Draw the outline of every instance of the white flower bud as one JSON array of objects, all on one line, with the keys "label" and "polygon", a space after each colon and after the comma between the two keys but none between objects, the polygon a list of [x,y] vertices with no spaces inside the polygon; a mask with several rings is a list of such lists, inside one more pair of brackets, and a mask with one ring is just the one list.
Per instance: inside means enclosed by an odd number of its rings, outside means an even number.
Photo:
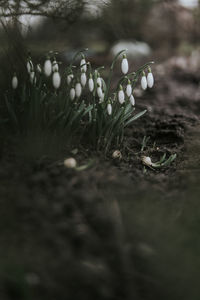
[{"label": "white flower bud", "polygon": [[147,80],[144,72],[143,75],[141,79],[141,86],[143,90],[146,90],[147,88]]},{"label": "white flower bud", "polygon": [[52,71],[54,72],[58,72],[59,71],[59,67],[57,62],[55,59],[52,64]]},{"label": "white flower bud", "polygon": [[122,157],[122,155],[120,151],[119,150],[116,150],[112,153],[112,157],[115,159],[121,159]]},{"label": "white flower bud", "polygon": [[102,92],[102,97],[100,97],[99,102],[99,103],[103,103],[105,95],[103,91]]},{"label": "white flower bud", "polygon": [[135,107],[135,99],[133,95],[131,95],[129,99],[129,100],[133,107],[134,105]]},{"label": "white flower bud", "polygon": [[111,115],[112,113],[112,107],[111,103],[108,103],[107,108],[108,115]]},{"label": "white flower bud", "polygon": [[97,88],[97,94],[100,99],[103,97],[103,92],[101,87],[99,85]]},{"label": "white flower bud", "polygon": [[129,67],[127,57],[126,59],[126,55],[123,55],[123,58],[121,64],[121,69],[123,74],[127,74],[128,72]]},{"label": "white flower bud", "polygon": [[82,72],[81,77],[81,84],[84,88],[85,86],[87,81],[87,77],[85,72]]},{"label": "white flower bud", "polygon": [[44,72],[47,77],[49,77],[51,75],[52,71],[52,64],[50,60],[51,59],[46,59],[45,63],[44,64]]},{"label": "white flower bud", "polygon": [[40,64],[37,64],[37,71],[38,73],[42,73],[42,70]]},{"label": "white flower bud", "polygon": [[75,89],[73,88],[71,88],[70,91],[70,99],[73,100],[74,100],[74,99],[76,95]]},{"label": "white flower bud", "polygon": [[52,82],[53,82],[53,86],[56,90],[57,89],[60,87],[61,81],[61,77],[59,73],[59,71],[58,73],[57,71],[53,73]]},{"label": "white flower bud", "polygon": [[82,92],[82,88],[80,83],[76,83],[75,90],[76,97],[79,98],[80,97]]},{"label": "white flower bud", "polygon": [[152,88],[154,84],[154,78],[152,72],[149,72],[147,76],[147,83],[149,88]]},{"label": "white flower bud", "polygon": [[12,88],[15,89],[18,87],[18,79],[16,75],[14,75],[12,79]]},{"label": "white flower bud", "polygon": [[74,75],[72,73],[67,76],[67,82],[69,86],[71,82],[74,77]]},{"label": "white flower bud", "polygon": [[102,87],[102,80],[99,75],[97,78],[97,85],[99,85],[99,87]]},{"label": "white flower bud", "polygon": [[126,93],[128,97],[130,97],[132,92],[132,87],[130,81],[129,81],[127,86],[126,89]]},{"label": "white flower bud", "polygon": [[82,58],[80,64],[81,67],[82,65],[81,70],[82,72],[86,72],[87,70],[87,66],[85,58]]},{"label": "white flower bud", "polygon": [[33,64],[31,60],[28,60],[27,63],[27,72],[30,74],[33,70],[34,69]]},{"label": "white flower bud", "polygon": [[30,80],[31,84],[36,84],[36,79],[35,72],[33,71],[31,71],[30,76]]},{"label": "white flower bud", "polygon": [[123,104],[125,101],[125,96],[124,92],[122,88],[122,86],[120,86],[120,90],[118,92],[118,100],[120,104]]},{"label": "white flower bud", "polygon": [[72,169],[76,168],[77,164],[76,160],[73,158],[67,158],[69,159],[65,159],[64,162],[64,166],[68,168],[72,168]]},{"label": "white flower bud", "polygon": [[152,166],[152,162],[150,157],[144,156],[142,156],[141,159],[143,163],[144,164],[148,166]]},{"label": "white flower bud", "polygon": [[90,77],[88,83],[90,93],[91,92],[93,92],[94,88],[94,81],[92,77]]}]

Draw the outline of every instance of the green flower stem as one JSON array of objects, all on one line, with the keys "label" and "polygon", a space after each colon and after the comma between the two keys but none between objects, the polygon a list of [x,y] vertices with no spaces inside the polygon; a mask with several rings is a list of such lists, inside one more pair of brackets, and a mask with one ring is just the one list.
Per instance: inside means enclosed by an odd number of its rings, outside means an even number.
[{"label": "green flower stem", "polygon": [[78,56],[82,54],[84,52],[88,50],[88,48],[84,48],[86,49],[83,49],[77,52],[72,59],[71,63],[69,67],[70,68],[72,69],[72,66]]},{"label": "green flower stem", "polygon": [[125,49],[121,51],[115,56],[115,57],[110,68],[108,79],[107,84],[107,88],[105,92],[105,99],[107,99],[110,91],[111,80],[112,78],[114,68],[118,58],[123,52],[128,51]]}]

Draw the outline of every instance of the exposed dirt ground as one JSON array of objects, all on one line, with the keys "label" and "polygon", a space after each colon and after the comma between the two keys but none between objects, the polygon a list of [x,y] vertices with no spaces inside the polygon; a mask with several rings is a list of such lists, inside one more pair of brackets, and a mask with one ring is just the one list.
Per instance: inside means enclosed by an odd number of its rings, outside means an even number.
[{"label": "exposed dirt ground", "polygon": [[[200,262],[198,257],[200,246],[198,239],[198,225],[199,221],[198,208],[200,170],[199,165],[200,144],[199,140],[200,126],[199,122],[200,102],[200,73],[188,72],[170,61],[164,64],[156,67],[155,77],[156,83],[152,90],[142,93],[138,90],[135,95],[138,110],[147,106],[148,114],[136,122],[126,132],[126,139],[122,149],[122,160],[112,160],[111,153],[105,158],[99,153],[92,153],[87,149],[80,148],[75,156],[80,165],[86,164],[91,157],[95,160],[91,168],[79,172],[65,168],[62,163],[64,156],[56,160],[49,157],[43,157],[37,160],[26,157],[15,148],[16,144],[12,139],[1,136],[0,166],[0,294],[2,300],[21,299],[55,300],[60,299],[97,299],[121,300],[130,299],[199,299],[200,293],[198,283]],[[141,143],[144,136],[150,136],[149,145],[142,154],[151,157],[155,162],[165,153],[169,155],[176,153],[178,157],[169,167],[157,170],[147,168],[145,173],[141,160]],[[64,157],[72,156],[68,151]]]}]

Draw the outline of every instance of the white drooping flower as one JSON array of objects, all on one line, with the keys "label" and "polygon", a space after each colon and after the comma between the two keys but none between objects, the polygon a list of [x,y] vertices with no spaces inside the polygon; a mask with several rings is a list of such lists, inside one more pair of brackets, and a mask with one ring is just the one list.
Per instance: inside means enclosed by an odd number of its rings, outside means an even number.
[{"label": "white drooping flower", "polygon": [[16,75],[15,73],[12,79],[12,88],[15,89],[18,87],[18,79]]},{"label": "white drooping flower", "polygon": [[135,107],[135,99],[133,95],[131,95],[129,99],[129,100],[133,107],[134,105]]},{"label": "white drooping flower", "polygon": [[86,72],[87,70],[87,66],[86,61],[84,57],[85,56],[83,56],[80,63],[81,68],[81,72]]},{"label": "white drooping flower", "polygon": [[54,60],[52,64],[52,71],[54,72],[58,72],[59,71],[59,67],[57,62],[54,58]]},{"label": "white drooping flower", "polygon": [[128,80],[128,83],[126,87],[126,93],[128,97],[130,97],[132,92],[132,88],[130,80]]},{"label": "white drooping flower", "polygon": [[40,65],[41,64],[37,64],[37,71],[38,73],[42,73],[42,69]]},{"label": "white drooping flower", "polygon": [[123,104],[125,101],[125,95],[122,87],[120,84],[120,90],[118,92],[118,100],[120,104]]},{"label": "white drooping flower", "polygon": [[123,74],[127,74],[128,72],[129,67],[128,62],[128,61],[125,54],[124,53],[123,58],[121,64],[121,69]]},{"label": "white drooping flower", "polygon": [[152,88],[154,84],[154,78],[152,73],[151,70],[148,72],[147,79],[147,83],[149,88]]},{"label": "white drooping flower", "polygon": [[47,77],[49,77],[51,75],[52,71],[52,64],[50,60],[50,59],[47,58],[44,64],[44,72]]},{"label": "white drooping flower", "polygon": [[75,88],[72,87],[70,90],[70,99],[73,100],[74,100],[76,95]]},{"label": "white drooping flower", "polygon": [[52,82],[53,82],[53,86],[56,90],[57,89],[60,87],[61,81],[61,77],[58,71],[57,71],[53,73]]},{"label": "white drooping flower", "polygon": [[145,74],[144,71],[141,79],[141,86],[143,90],[146,90],[147,88],[147,79]]},{"label": "white drooping flower", "polygon": [[36,84],[36,79],[35,72],[33,71],[31,71],[30,76],[30,80],[31,84]]},{"label": "white drooping flower", "polygon": [[74,77],[74,75],[72,73],[68,75],[67,78],[67,83],[69,86],[71,82]]},{"label": "white drooping flower", "polygon": [[77,164],[76,160],[73,158],[67,158],[69,159],[65,159],[64,162],[64,166],[68,168],[76,168]]},{"label": "white drooping flower", "polygon": [[98,84],[101,88],[102,86],[102,80],[100,76],[101,75],[98,75],[97,80],[97,86]]},{"label": "white drooping flower", "polygon": [[103,96],[103,92],[102,89],[98,84],[97,89],[97,94],[100,100]]},{"label": "white drooping flower", "polygon": [[76,97],[79,98],[81,95],[82,91],[82,87],[80,83],[78,83],[80,82],[76,83],[75,90]]},{"label": "white drooping flower", "polygon": [[107,108],[108,115],[111,115],[112,113],[112,107],[111,103],[108,103]]},{"label": "white drooping flower", "polygon": [[90,93],[91,92],[93,92],[94,88],[94,81],[92,77],[92,74],[90,74],[90,77],[88,83]]},{"label": "white drooping flower", "polygon": [[99,103],[103,103],[105,96],[104,92],[102,90],[102,95],[99,99]]},{"label": "white drooping flower", "polygon": [[27,72],[30,74],[33,70],[34,69],[33,64],[30,58],[27,62]]},{"label": "white drooping flower", "polygon": [[82,72],[81,75],[81,84],[84,88],[85,86],[87,81],[87,77],[85,72]]}]

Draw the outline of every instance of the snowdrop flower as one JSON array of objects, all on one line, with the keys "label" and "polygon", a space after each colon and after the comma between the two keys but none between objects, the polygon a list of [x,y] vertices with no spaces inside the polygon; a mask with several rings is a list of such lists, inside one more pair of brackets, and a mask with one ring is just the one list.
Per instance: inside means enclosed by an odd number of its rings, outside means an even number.
[{"label": "snowdrop flower", "polygon": [[83,71],[81,75],[81,84],[84,88],[85,86],[87,81],[87,77],[85,72]]},{"label": "snowdrop flower", "polygon": [[105,95],[103,91],[102,90],[102,95],[99,100],[100,105],[102,103],[103,103]]},{"label": "snowdrop flower", "polygon": [[101,86],[100,87],[98,83],[97,88],[97,94],[100,99],[103,97],[103,92]]},{"label": "snowdrop flower", "polygon": [[73,158],[67,158],[69,159],[65,159],[64,162],[64,166],[68,168],[76,168],[77,164],[76,160]]},{"label": "snowdrop flower", "polygon": [[36,79],[35,72],[33,71],[31,71],[30,76],[30,80],[31,84],[36,84]]},{"label": "snowdrop flower", "polygon": [[107,111],[108,115],[111,115],[112,113],[112,107],[111,103],[108,103],[107,107]]},{"label": "snowdrop flower", "polygon": [[54,58],[54,60],[52,64],[52,71],[54,72],[58,72],[59,71],[59,67],[57,62]]},{"label": "snowdrop flower", "polygon": [[131,95],[129,99],[129,100],[133,107],[134,105],[135,107],[135,99],[133,95]]},{"label": "snowdrop flower", "polygon": [[44,64],[44,72],[47,77],[49,77],[51,75],[52,71],[52,64],[49,58],[47,58]]},{"label": "snowdrop flower", "polygon": [[71,82],[74,77],[74,75],[72,73],[67,76],[67,82],[69,86]]},{"label": "snowdrop flower", "polygon": [[129,66],[128,65],[128,61],[126,57],[126,54],[124,54],[123,57],[121,64],[121,69],[123,74],[127,74],[128,72]]},{"label": "snowdrop flower", "polygon": [[125,101],[125,95],[122,87],[120,84],[120,89],[118,93],[118,100],[120,104],[123,104]]},{"label": "snowdrop flower", "polygon": [[73,86],[70,90],[70,99],[73,100],[75,99],[76,93],[75,89]]},{"label": "snowdrop flower", "polygon": [[100,74],[98,74],[97,81],[97,86],[98,84],[101,88],[102,86],[102,80],[100,76]]},{"label": "snowdrop flower", "polygon": [[40,64],[37,64],[37,71],[38,73],[42,73],[42,70]]},{"label": "snowdrop flower", "polygon": [[27,71],[30,75],[31,71],[33,71],[34,67],[33,68],[33,64],[30,58],[27,62]]},{"label": "snowdrop flower", "polygon": [[94,81],[92,77],[92,74],[90,74],[90,77],[88,83],[90,93],[91,92],[93,92],[94,88]]},{"label": "snowdrop flower", "polygon": [[132,88],[130,80],[128,80],[128,83],[126,89],[126,93],[128,97],[130,97],[132,92]]},{"label": "snowdrop flower", "polygon": [[151,68],[149,68],[148,71],[147,79],[147,83],[149,88],[152,88],[154,84],[154,79],[153,75],[151,71]]},{"label": "snowdrop flower", "polygon": [[144,71],[141,79],[141,86],[143,90],[146,90],[147,88],[147,81],[146,76]]},{"label": "snowdrop flower", "polygon": [[56,90],[57,89],[59,88],[61,83],[61,79],[60,75],[58,71],[57,71],[53,73],[52,82],[53,82],[53,86]]},{"label": "snowdrop flower", "polygon": [[83,66],[81,68],[81,72],[86,72],[87,70],[87,66],[86,61],[84,56],[83,55],[80,63],[80,66]]},{"label": "snowdrop flower", "polygon": [[81,96],[82,90],[81,84],[78,82],[77,84],[76,82],[75,91],[76,97],[79,98]]},{"label": "snowdrop flower", "polygon": [[12,88],[15,89],[18,87],[18,79],[16,75],[15,73],[12,79]]}]

